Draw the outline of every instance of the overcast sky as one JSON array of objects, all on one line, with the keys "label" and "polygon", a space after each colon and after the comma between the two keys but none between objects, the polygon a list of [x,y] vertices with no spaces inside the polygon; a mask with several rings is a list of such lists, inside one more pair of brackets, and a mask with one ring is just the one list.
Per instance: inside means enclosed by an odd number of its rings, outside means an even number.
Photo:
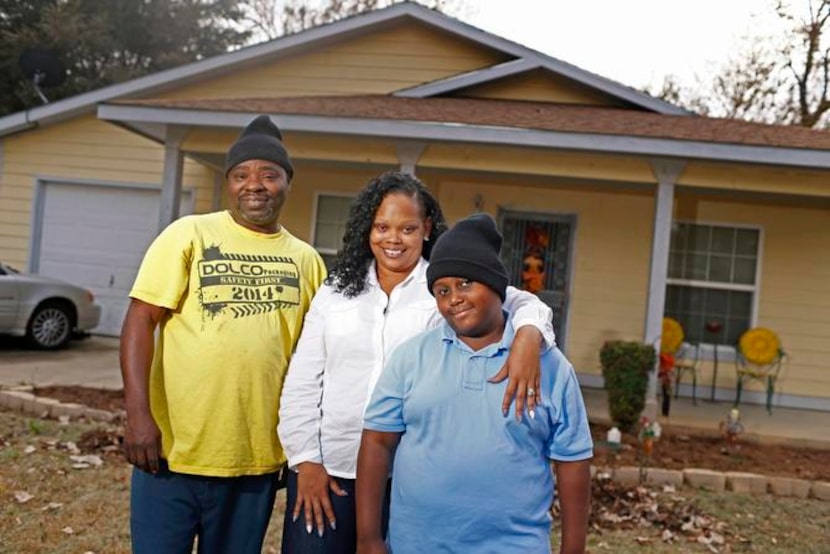
[{"label": "overcast sky", "polygon": [[[580,67],[637,88],[650,84],[659,85],[666,74],[674,73],[683,84],[694,85],[696,75],[705,76],[711,73],[741,45],[741,36],[774,33],[781,25],[772,8],[773,0],[462,0],[462,7],[453,15],[471,24]],[[792,0],[794,5],[805,6],[807,0]]]}]

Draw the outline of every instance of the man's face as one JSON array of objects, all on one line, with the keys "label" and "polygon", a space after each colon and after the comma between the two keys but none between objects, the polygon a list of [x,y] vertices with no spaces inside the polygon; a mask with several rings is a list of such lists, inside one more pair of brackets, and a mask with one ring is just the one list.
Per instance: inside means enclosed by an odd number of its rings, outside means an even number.
[{"label": "man's face", "polygon": [[262,160],[247,160],[233,167],[228,174],[227,183],[231,212],[237,223],[258,232],[272,233],[278,230],[278,218],[290,187],[285,170],[273,162]]},{"label": "man's face", "polygon": [[478,339],[492,335],[496,336],[496,340],[500,339],[503,326],[502,303],[498,294],[489,287],[481,283],[460,277],[444,277],[436,280],[433,284],[432,290],[436,299],[438,310],[459,337]]}]

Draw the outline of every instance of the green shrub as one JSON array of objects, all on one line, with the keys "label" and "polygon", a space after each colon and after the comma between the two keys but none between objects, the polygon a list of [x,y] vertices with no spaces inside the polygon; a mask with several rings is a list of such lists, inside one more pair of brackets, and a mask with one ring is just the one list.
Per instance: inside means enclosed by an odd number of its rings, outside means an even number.
[{"label": "green shrub", "polygon": [[645,406],[645,398],[648,384],[649,372],[653,370],[656,362],[655,351],[652,346],[636,342],[618,341],[607,341],[600,350],[600,358],[605,385],[608,396],[609,413],[612,420],[622,431],[629,431],[637,421]]}]

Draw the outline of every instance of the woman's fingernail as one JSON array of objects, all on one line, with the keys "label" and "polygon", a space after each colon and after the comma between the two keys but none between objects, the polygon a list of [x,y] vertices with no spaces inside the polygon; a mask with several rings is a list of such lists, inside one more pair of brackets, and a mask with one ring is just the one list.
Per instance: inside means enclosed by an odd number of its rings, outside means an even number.
[{"label": "woman's fingernail", "polygon": [[529,415],[531,419],[535,419],[535,412],[534,410],[530,410],[529,413]]},{"label": "woman's fingernail", "polygon": [[311,534],[312,532],[312,526],[311,524],[307,524],[306,526],[307,534]]},{"label": "woman's fingernail", "polygon": [[292,518],[292,523],[294,523],[296,522],[298,518],[298,514],[294,514]]},{"label": "woman's fingernail", "polygon": [[324,534],[324,531],[322,527],[319,528],[317,533],[320,538],[322,538]]},{"label": "woman's fingernail", "polygon": [[335,521],[331,521],[330,524],[330,526],[332,530],[336,530],[336,523]]}]

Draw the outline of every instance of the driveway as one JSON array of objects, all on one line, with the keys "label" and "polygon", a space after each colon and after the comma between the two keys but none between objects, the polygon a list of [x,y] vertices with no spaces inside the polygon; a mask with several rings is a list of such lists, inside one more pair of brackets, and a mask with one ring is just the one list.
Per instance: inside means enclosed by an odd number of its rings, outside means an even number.
[{"label": "driveway", "polygon": [[39,351],[27,349],[20,341],[7,337],[0,338],[0,386],[31,385],[39,386],[60,385],[79,385],[96,388],[122,389],[123,385],[120,373],[118,355],[118,337],[93,336],[79,341],[72,341],[66,349],[55,351]]}]

